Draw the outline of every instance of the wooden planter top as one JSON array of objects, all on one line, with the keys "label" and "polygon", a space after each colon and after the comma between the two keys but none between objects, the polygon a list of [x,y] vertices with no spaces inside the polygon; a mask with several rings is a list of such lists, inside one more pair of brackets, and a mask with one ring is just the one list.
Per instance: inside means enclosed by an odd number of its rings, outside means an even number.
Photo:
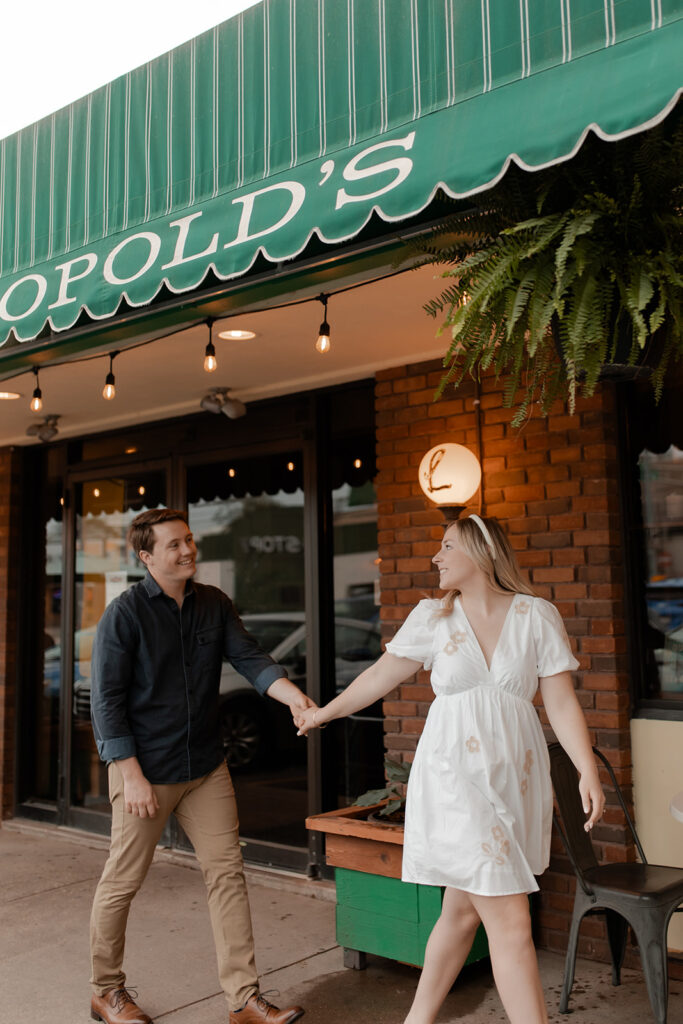
[{"label": "wooden planter top", "polygon": [[401,824],[367,821],[368,814],[380,809],[384,804],[380,803],[372,806],[343,808],[308,817],[305,822],[307,829],[335,835],[352,836],[403,846],[404,829]]},{"label": "wooden planter top", "polygon": [[306,828],[326,833],[326,859],[328,865],[400,879],[401,875],[403,836],[403,826],[389,823],[370,822],[366,820],[369,813],[382,807],[382,803],[368,807],[349,807],[312,816],[306,819]]}]

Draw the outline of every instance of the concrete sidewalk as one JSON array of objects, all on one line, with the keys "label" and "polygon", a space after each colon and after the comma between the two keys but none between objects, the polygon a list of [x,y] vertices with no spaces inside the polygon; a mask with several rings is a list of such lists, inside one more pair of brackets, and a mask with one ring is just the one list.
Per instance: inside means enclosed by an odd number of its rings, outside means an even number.
[{"label": "concrete sidewalk", "polygon": [[[96,837],[9,821],[0,830],[1,891],[0,966],[1,1020],[18,1024],[85,1024],[89,1019],[88,924],[92,896],[106,856],[106,844]],[[341,949],[334,942],[334,886],[286,874],[249,868],[247,872],[254,923],[257,957],[263,991],[276,990],[271,999],[280,1005],[302,1003],[309,1024],[402,1024],[418,978],[418,970],[371,957],[367,971],[359,972],[343,969]],[[129,923],[126,962],[129,985],[139,991],[139,1002],[159,1024],[226,1024],[225,1001],[219,989],[203,882],[192,858],[159,850],[145,885],[133,904]],[[624,971],[621,988],[611,988],[608,966],[580,960],[572,1002],[572,1024],[646,1024],[653,1019],[642,978],[634,971]],[[507,1021],[493,985],[487,962],[466,969],[448,998],[438,1020],[444,1024],[497,1024]],[[557,1011],[563,966],[562,957],[541,951],[540,962],[552,1023],[566,1021]],[[675,981],[670,986],[669,1023],[683,1019],[683,986]]]}]

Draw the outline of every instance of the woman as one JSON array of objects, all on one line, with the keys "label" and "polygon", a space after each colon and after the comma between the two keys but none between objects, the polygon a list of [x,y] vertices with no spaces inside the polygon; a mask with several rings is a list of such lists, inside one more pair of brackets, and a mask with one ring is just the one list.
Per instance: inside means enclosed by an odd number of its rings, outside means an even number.
[{"label": "woman", "polygon": [[378,660],[327,706],[301,713],[299,735],[357,711],[384,696],[422,667],[429,668],[435,694],[412,767],[407,801],[402,880],[446,887],[441,914],[428,941],[421,978],[405,1024],[432,1024],[469,951],[479,922],[486,928],[495,983],[511,1024],[544,1024],[548,1021],[532,938],[527,894],[539,888],[534,876],[543,873],[549,861],[552,798],[547,747],[532,700],[539,686],[550,724],[580,773],[580,789],[589,831],[602,814],[604,799],[586,725],[573,687],[571,671],[577,668],[560,615],[552,604],[536,596],[521,575],[510,545],[497,521],[473,515],[448,525],[435,561],[445,598],[420,601]]}]

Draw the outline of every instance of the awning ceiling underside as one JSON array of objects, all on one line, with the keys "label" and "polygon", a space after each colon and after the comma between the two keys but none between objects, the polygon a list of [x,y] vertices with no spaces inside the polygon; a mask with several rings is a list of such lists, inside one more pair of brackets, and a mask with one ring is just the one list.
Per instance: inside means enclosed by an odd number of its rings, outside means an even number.
[{"label": "awning ceiling underside", "polygon": [[512,160],[531,171],[570,158],[591,129],[605,139],[618,139],[660,122],[674,106],[682,86],[683,0],[362,0],[268,0],[0,143],[0,342],[7,349],[37,336],[47,325],[57,332],[70,328],[84,312],[93,319],[112,317],[123,301],[135,307],[149,303],[164,285],[177,294],[195,288],[211,272],[225,280],[244,274],[260,254],[277,263],[301,254],[313,235],[330,244],[354,238],[374,212],[387,221],[401,221],[425,209],[439,188],[456,198],[472,195],[495,184]]}]

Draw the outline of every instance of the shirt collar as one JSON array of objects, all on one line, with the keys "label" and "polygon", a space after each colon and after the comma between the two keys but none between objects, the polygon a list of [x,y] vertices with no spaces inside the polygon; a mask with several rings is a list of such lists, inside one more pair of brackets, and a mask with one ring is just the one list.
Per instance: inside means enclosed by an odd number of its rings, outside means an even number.
[{"label": "shirt collar", "polygon": [[[164,594],[163,589],[148,570],[142,581],[144,587],[147,593],[150,598],[156,597]],[[195,581],[191,579],[186,582],[185,596],[195,592]]]}]

